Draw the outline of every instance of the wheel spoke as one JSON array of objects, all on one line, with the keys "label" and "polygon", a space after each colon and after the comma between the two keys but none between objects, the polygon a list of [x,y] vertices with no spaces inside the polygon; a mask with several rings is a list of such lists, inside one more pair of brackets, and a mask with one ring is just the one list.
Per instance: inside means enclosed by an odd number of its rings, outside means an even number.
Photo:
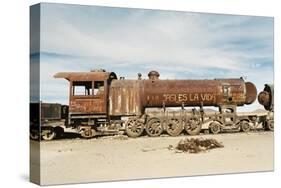
[{"label": "wheel spoke", "polygon": [[150,118],[147,123],[146,126],[146,131],[148,135],[153,137],[158,136],[163,132],[163,128],[159,119],[154,117],[155,118]]},{"label": "wheel spoke", "polygon": [[241,131],[245,132],[249,132],[251,128],[249,122],[248,122],[245,120],[244,120],[240,122]]},{"label": "wheel spoke", "polygon": [[215,121],[211,123],[209,127],[211,133],[216,134],[218,134],[221,130],[221,124],[219,122]]},{"label": "wheel spoke", "polygon": [[182,125],[179,120],[175,118],[174,120],[174,118],[169,120],[168,121],[168,122],[166,126],[166,132],[171,136],[177,136],[181,133],[183,129]]},{"label": "wheel spoke", "polygon": [[130,118],[126,123],[125,129],[128,136],[133,137],[137,137],[141,135],[144,129],[144,125],[141,121],[140,119],[134,118]]},{"label": "wheel spoke", "polygon": [[48,132],[42,135],[43,140],[50,140],[54,139],[55,135],[56,135],[54,131],[53,130],[49,130]]},{"label": "wheel spoke", "polygon": [[196,117],[189,119],[185,124],[185,128],[186,132],[190,135],[198,135],[200,133],[202,125],[202,123],[198,117]]}]

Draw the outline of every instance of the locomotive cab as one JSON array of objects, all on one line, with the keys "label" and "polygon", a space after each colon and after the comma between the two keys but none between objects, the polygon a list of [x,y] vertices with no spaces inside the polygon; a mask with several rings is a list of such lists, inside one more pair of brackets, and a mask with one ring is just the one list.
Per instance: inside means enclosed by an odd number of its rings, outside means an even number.
[{"label": "locomotive cab", "polygon": [[86,114],[102,114],[106,113],[105,97],[106,97],[105,87],[107,87],[106,82],[106,80],[98,80],[82,81],[78,81],[72,80],[74,81],[70,81],[70,104],[71,112],[74,114],[81,114],[79,113]]},{"label": "locomotive cab", "polygon": [[117,79],[116,74],[112,72],[110,73],[103,70],[97,70],[85,73],[73,72],[64,72],[58,73],[53,77],[58,78],[66,78],[69,82],[69,115],[73,118],[77,117],[78,119],[85,118],[92,119],[90,118],[107,117],[108,106],[107,101],[108,95],[109,85],[112,79]]}]

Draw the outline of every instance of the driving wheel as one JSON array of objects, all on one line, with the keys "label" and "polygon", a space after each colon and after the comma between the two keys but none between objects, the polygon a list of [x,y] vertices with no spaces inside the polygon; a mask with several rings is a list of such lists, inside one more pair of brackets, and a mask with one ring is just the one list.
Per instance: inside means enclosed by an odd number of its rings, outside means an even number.
[{"label": "driving wheel", "polygon": [[172,118],[168,120],[166,126],[166,132],[171,136],[177,136],[182,132],[183,128],[182,124],[179,119],[176,118]]},{"label": "driving wheel", "polygon": [[221,124],[220,123],[215,121],[216,122],[212,122],[209,127],[210,132],[214,134],[218,134],[221,130]]},{"label": "driving wheel", "polygon": [[129,137],[133,137],[134,138],[138,137],[143,133],[144,127],[144,123],[138,119],[136,118],[131,118],[126,122],[125,129],[126,133]]},{"label": "driving wheel", "polygon": [[49,141],[55,138],[56,134],[54,130],[52,129],[48,129],[50,130],[44,130],[42,134],[42,139],[48,141]]},{"label": "driving wheel", "polygon": [[241,131],[245,132],[249,132],[251,128],[249,122],[248,122],[244,120],[245,121],[241,121],[240,123]]},{"label": "driving wheel", "polygon": [[200,133],[202,126],[202,121],[201,123],[200,118],[193,117],[195,118],[190,118],[185,124],[185,128],[186,132],[190,135],[198,135]]},{"label": "driving wheel", "polygon": [[149,136],[154,137],[161,135],[161,134],[163,131],[163,127],[159,118],[153,117],[154,118],[150,118],[147,123],[146,126],[145,131],[146,129],[146,132]]}]

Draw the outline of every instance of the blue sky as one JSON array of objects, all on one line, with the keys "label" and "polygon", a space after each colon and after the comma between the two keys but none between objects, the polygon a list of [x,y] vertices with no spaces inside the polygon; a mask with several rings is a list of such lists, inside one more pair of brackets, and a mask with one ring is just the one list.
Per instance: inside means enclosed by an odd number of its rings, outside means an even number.
[{"label": "blue sky", "polygon": [[[242,76],[256,85],[260,92],[265,83],[273,83],[273,18],[267,17],[226,15],[154,10],[133,9],[56,4],[42,4],[41,11],[41,52],[31,51],[31,58],[40,52],[41,64],[41,86],[40,90],[43,101],[49,102],[68,103],[68,81],[59,79],[54,79],[53,75],[57,72],[70,71],[86,71],[97,68],[103,68],[109,71],[114,71],[119,77],[123,76],[128,79],[136,79],[139,71],[145,78],[148,72],[153,69],[159,71],[161,79],[203,79],[226,78],[238,78]],[[243,109],[252,110],[260,106],[256,103]]]}]

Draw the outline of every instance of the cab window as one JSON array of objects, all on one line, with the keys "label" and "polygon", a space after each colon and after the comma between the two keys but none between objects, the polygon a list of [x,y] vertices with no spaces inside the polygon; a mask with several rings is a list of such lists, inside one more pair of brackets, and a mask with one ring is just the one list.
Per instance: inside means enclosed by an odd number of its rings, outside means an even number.
[{"label": "cab window", "polygon": [[92,82],[90,81],[73,81],[72,86],[73,86],[72,89],[72,94],[75,96],[87,96],[92,95]]},{"label": "cab window", "polygon": [[104,81],[94,81],[94,86],[93,95],[103,95],[104,93]]}]

